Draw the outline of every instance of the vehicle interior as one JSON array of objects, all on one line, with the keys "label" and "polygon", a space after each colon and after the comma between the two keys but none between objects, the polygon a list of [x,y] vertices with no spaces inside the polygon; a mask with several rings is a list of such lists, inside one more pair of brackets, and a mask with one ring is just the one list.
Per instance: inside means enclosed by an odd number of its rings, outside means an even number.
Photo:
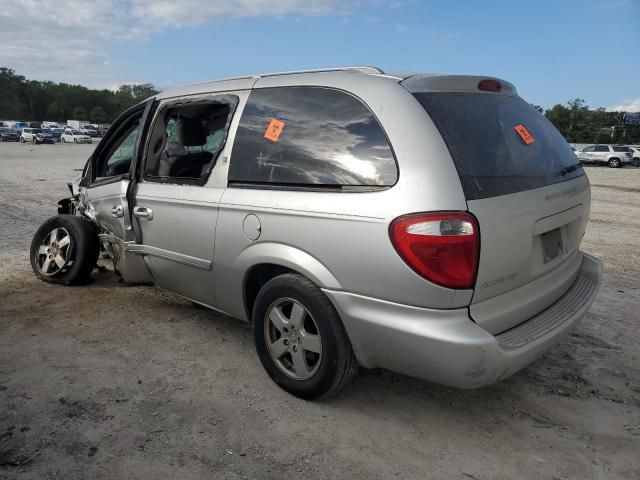
[{"label": "vehicle interior", "polygon": [[215,165],[218,156],[224,145],[230,119],[231,106],[227,103],[215,102],[200,102],[183,105],[166,107],[158,113],[150,140],[144,176],[164,181],[172,178],[205,180]]}]

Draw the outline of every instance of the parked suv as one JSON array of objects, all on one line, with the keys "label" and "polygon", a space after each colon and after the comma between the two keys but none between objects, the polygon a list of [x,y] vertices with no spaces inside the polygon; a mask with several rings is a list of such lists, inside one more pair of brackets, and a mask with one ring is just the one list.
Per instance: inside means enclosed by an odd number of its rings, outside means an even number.
[{"label": "parked suv", "polygon": [[581,163],[590,164],[602,164],[607,165],[613,168],[621,168],[623,165],[632,163],[632,153],[629,147],[613,145],[591,145],[575,152],[576,155]]},{"label": "parked suv", "polygon": [[23,128],[21,133],[20,140],[23,143],[28,142],[32,142],[36,144],[49,143],[55,143],[55,139],[52,134],[45,130],[38,128]]},{"label": "parked suv", "polygon": [[393,75],[368,66],[264,75],[211,82],[164,92],[122,114],[98,145],[72,189],[74,197],[60,201],[59,212],[36,231],[31,248],[31,264],[38,278],[66,285],[88,281],[101,249],[127,282],[153,283],[202,305],[252,324],[255,347],[265,370],[278,385],[297,396],[310,399],[330,394],[345,386],[360,367],[383,368],[455,387],[476,388],[504,379],[533,361],[563,338],[590,307],[601,283],[601,262],[579,250],[589,216],[591,191],[585,173],[559,132],[504,80],[473,76]]},{"label": "parked suv", "polygon": [[39,128],[32,128],[28,127],[26,128],[22,128],[20,132],[20,142],[24,143],[27,142],[35,142],[35,135],[39,132]]}]

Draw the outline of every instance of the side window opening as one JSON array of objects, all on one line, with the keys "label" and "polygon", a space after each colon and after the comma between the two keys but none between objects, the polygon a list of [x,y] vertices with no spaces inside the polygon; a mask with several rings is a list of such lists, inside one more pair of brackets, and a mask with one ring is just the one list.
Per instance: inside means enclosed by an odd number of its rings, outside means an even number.
[{"label": "side window opening", "polygon": [[159,112],[151,135],[144,173],[146,180],[173,183],[205,183],[215,166],[219,155],[224,147],[231,119],[237,103],[237,97],[229,97],[218,101],[194,101],[176,105],[170,104],[166,106]]},{"label": "side window opening", "polygon": [[99,156],[96,163],[96,179],[100,179],[127,174],[131,165],[138,136],[142,111],[128,119],[123,126],[119,135],[106,148]]},{"label": "side window opening", "polygon": [[598,146],[596,146],[595,149],[596,152],[609,152],[609,148],[608,146],[600,145]]}]

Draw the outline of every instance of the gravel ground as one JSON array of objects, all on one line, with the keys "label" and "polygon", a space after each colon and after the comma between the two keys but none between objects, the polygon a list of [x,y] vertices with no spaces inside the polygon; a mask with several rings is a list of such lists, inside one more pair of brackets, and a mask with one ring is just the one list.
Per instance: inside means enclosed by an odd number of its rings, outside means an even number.
[{"label": "gravel ground", "polygon": [[533,365],[498,385],[475,391],[457,391],[381,371],[361,372],[352,386],[335,398],[315,403],[298,400],[277,388],[264,373],[254,352],[249,327],[151,287],[122,287],[112,273],[95,273],[95,281],[87,287],[59,287],[34,280],[27,255],[31,235],[43,220],[55,213],[57,199],[67,196],[65,182],[78,175],[93,146],[70,145],[38,146],[2,143],[0,151],[0,478],[37,479],[74,479],[223,478],[227,479],[326,478],[456,478],[465,479],[522,478],[573,479],[640,478],[640,331],[638,327],[640,298],[640,169],[586,168],[593,186],[592,218],[583,248],[605,260],[605,284],[590,313],[568,338]]}]

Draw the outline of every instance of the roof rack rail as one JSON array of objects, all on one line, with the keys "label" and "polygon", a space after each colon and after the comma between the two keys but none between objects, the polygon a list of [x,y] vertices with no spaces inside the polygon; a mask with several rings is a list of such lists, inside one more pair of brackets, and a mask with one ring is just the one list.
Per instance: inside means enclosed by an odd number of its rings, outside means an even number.
[{"label": "roof rack rail", "polygon": [[372,66],[346,66],[342,67],[333,67],[310,69],[295,70],[255,75],[258,77],[267,77],[292,74],[313,73],[331,72],[348,71],[355,71],[367,74],[384,74],[385,72],[380,68]]},{"label": "roof rack rail", "polygon": [[200,85],[209,83],[247,79],[255,78],[253,79],[283,75],[309,73],[333,72],[348,71],[354,71],[366,74],[377,74],[384,75],[385,73],[382,69],[372,66],[347,66],[343,67],[333,67],[297,70],[269,73],[222,78],[213,80],[207,80],[191,84],[194,85]]}]

